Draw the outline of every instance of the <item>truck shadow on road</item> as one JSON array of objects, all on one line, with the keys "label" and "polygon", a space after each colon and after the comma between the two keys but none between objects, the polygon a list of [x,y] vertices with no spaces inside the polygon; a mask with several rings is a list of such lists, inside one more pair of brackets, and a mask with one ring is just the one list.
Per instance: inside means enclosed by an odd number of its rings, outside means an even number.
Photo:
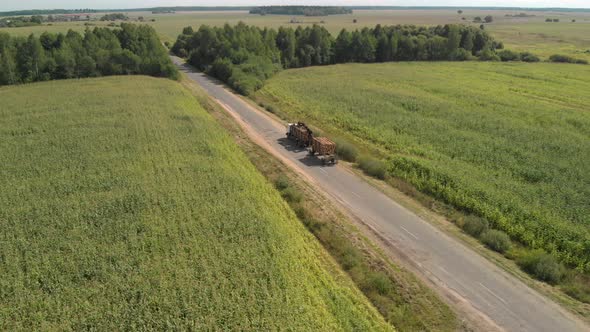
[{"label": "truck shadow on road", "polygon": [[295,142],[285,137],[277,139],[278,144],[284,147],[288,151],[292,152],[296,154],[296,159],[303,164],[310,167],[321,166],[319,167],[328,166],[323,164],[321,160],[314,156],[309,155],[308,149],[303,147],[297,146]]}]

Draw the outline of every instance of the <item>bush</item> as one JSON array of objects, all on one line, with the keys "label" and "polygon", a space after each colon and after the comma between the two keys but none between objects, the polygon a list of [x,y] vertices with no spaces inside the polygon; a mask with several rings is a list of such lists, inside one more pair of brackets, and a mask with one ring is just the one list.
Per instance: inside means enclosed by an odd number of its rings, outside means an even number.
[{"label": "bush", "polygon": [[563,277],[565,270],[563,266],[557,261],[555,257],[541,250],[535,250],[525,254],[517,259],[518,265],[525,271],[529,273],[539,280],[554,284],[559,282]]},{"label": "bush", "polygon": [[500,253],[503,253],[510,249],[511,245],[511,241],[507,234],[501,231],[497,230],[489,230],[484,232],[481,236],[481,241],[487,246],[491,249]]},{"label": "bush", "polygon": [[456,61],[464,61],[471,60],[473,57],[470,51],[466,50],[462,48],[460,48],[456,50],[450,55],[450,59]]},{"label": "bush", "polygon": [[574,298],[582,302],[586,303],[590,303],[590,285],[587,283],[574,281],[574,282],[566,284],[562,288],[565,293]]},{"label": "bush", "polygon": [[490,50],[484,50],[480,52],[479,51],[478,57],[479,55],[479,60],[484,61],[500,61],[500,57]]},{"label": "bush", "polygon": [[187,51],[183,48],[179,49],[176,53],[177,56],[183,58],[187,58],[188,56],[188,55]]},{"label": "bush", "polygon": [[280,191],[288,188],[290,185],[289,179],[284,175],[280,175],[276,180],[275,183],[275,187]]},{"label": "bush", "polygon": [[463,226],[463,230],[467,233],[474,237],[478,238],[481,234],[485,232],[489,229],[489,225],[487,220],[474,215],[470,215],[465,218]]},{"label": "bush", "polygon": [[207,72],[208,74],[221,80],[225,82],[229,80],[233,73],[233,65],[229,59],[225,58],[217,58],[213,63]]},{"label": "bush", "polygon": [[521,61],[528,62],[538,62],[541,60],[537,56],[529,52],[522,52],[520,55]]},{"label": "bush", "polygon": [[380,271],[372,272],[368,275],[367,280],[367,286],[372,289],[377,291],[381,295],[385,295],[389,293],[394,287],[389,277],[384,273]]},{"label": "bush", "polygon": [[267,111],[271,113],[276,114],[276,109],[273,105],[269,104],[266,104],[264,107]]},{"label": "bush", "polygon": [[584,64],[588,64],[588,61],[583,59],[577,59],[566,55],[554,54],[555,55],[551,55],[549,59],[551,62],[564,63]]},{"label": "bush", "polygon": [[348,142],[344,140],[336,140],[336,154],[342,159],[346,161],[352,162],[356,161],[358,155],[358,151],[355,146]]},{"label": "bush", "polygon": [[358,160],[358,165],[366,174],[374,177],[380,179],[384,179],[386,174],[386,165],[382,161],[369,157],[363,157]]},{"label": "bush", "polygon": [[508,61],[518,61],[522,58],[520,58],[520,54],[516,52],[508,50],[503,50],[497,53],[498,57],[499,55],[500,60],[505,62]]},{"label": "bush", "polygon": [[289,187],[281,191],[281,196],[282,195],[284,199],[290,203],[300,203],[303,198],[303,194],[296,189],[292,187]]},{"label": "bush", "polygon": [[228,84],[235,90],[239,93],[246,96],[250,95],[253,92],[261,88],[263,84],[263,82],[255,77],[251,75],[246,74],[242,71],[238,69],[239,70],[233,70],[232,75],[228,80]]},{"label": "bush", "polygon": [[335,233],[331,237],[334,248],[338,250],[339,254],[337,258],[344,269],[347,271],[351,270],[353,268],[358,267],[362,264],[363,260],[362,253],[351,244],[347,242],[339,241],[338,242]]}]

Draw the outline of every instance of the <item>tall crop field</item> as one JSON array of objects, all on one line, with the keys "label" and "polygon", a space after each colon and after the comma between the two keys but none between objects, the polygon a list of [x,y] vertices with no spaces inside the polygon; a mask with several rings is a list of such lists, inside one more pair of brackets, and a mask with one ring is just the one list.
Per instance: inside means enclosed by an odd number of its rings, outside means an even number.
[{"label": "tall crop field", "polygon": [[347,136],[357,143],[379,151],[388,162],[389,174],[408,180],[419,189],[467,211],[483,216],[518,240],[532,247],[540,247],[557,254],[566,262],[586,271],[590,271],[590,93],[590,67],[577,65],[480,63],[397,63],[368,65],[356,64],[321,67],[285,71],[272,78],[255,97],[288,115],[292,121],[301,120],[317,125],[336,135]]},{"label": "tall crop field", "polygon": [[306,230],[272,186],[254,168],[228,135],[178,83],[146,77],[112,77],[108,78],[50,82],[0,89],[0,330],[250,330],[255,331],[276,330],[325,331],[348,330],[386,330],[391,329]]}]

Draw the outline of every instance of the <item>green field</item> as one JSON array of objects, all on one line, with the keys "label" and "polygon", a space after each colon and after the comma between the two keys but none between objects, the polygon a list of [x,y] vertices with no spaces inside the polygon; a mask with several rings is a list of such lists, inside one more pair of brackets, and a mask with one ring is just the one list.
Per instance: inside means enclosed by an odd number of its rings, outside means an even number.
[{"label": "green field", "polygon": [[[494,18],[494,23],[486,25],[486,29],[497,39],[504,42],[507,48],[519,51],[529,51],[537,53],[543,58],[556,53],[562,53],[590,60],[590,45],[590,13],[574,12],[542,12],[534,11],[525,13],[536,16],[521,18],[504,16],[518,14],[521,11],[501,10],[483,10],[466,8],[461,16],[454,10],[357,10],[351,15],[338,15],[322,17],[294,17],[298,23],[291,23],[292,16],[280,15],[251,15],[244,11],[204,12],[179,12],[175,14],[153,14],[149,12],[137,12],[128,14],[133,21],[140,16],[144,17],[147,24],[154,26],[164,41],[173,42],[185,26],[197,27],[203,24],[221,26],[226,23],[233,25],[241,21],[251,25],[277,28],[281,26],[308,26],[315,23],[323,25],[335,36],[343,27],[350,30],[365,27],[373,27],[377,24],[388,25],[406,24],[425,25],[441,25],[454,23],[469,24],[477,16],[484,17],[491,14]],[[83,21],[69,23],[55,23],[51,26],[46,25],[34,27],[0,29],[15,35],[27,35],[32,32],[38,34],[44,31],[63,32],[70,28],[81,31],[86,28]],[[560,18],[560,23],[544,23],[545,18]],[[90,22],[102,27],[109,22]],[[103,16],[98,14],[94,17]],[[357,23],[352,22],[356,19]],[[576,22],[572,23],[573,18]]]},{"label": "green field", "polygon": [[274,188],[259,174],[230,137],[184,88],[172,81],[139,76],[60,81],[1,88],[0,154],[2,161],[0,172],[0,227],[5,230],[0,236],[0,330],[288,330],[386,330],[391,329],[298,220]]},{"label": "green field", "polygon": [[557,253],[564,261],[587,271],[590,267],[590,116],[587,109],[590,102],[590,67],[583,65],[421,62],[364,65],[357,64],[317,67],[284,71],[269,80],[254,98],[273,106],[291,121],[302,120],[318,126],[334,136],[343,136],[388,160],[389,173],[406,180],[418,188],[463,210],[481,215],[522,243]]},{"label": "green field", "polygon": [[504,42],[505,48],[518,51],[525,51],[534,53],[543,59],[545,59],[554,54],[563,54],[570,55],[577,58],[590,60],[590,22],[574,23],[569,22],[555,23],[549,23],[532,21],[527,23],[517,24],[495,24],[489,26],[488,31],[497,39]]}]

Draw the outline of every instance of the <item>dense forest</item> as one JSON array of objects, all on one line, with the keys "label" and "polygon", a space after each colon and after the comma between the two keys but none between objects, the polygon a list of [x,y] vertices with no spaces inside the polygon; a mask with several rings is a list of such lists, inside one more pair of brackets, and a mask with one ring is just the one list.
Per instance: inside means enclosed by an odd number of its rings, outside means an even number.
[{"label": "dense forest", "polygon": [[227,83],[240,93],[248,94],[260,88],[264,80],[283,68],[290,68],[351,62],[360,62],[364,63],[393,61],[444,60],[460,61],[473,59],[488,60],[502,60],[495,51],[503,48],[502,43],[497,42],[483,30],[474,27],[459,25],[450,25],[430,27],[419,27],[411,25],[381,26],[352,31],[342,30],[335,39],[324,27],[319,26],[291,28],[281,26],[278,30],[249,26],[241,22],[234,26],[212,27],[203,24],[196,32],[190,27],[185,28],[171,50],[177,55],[188,59],[189,63]]},{"label": "dense forest", "polygon": [[294,15],[317,16],[323,16],[345,14],[352,14],[352,9],[343,7],[327,6],[264,6],[250,9],[250,14],[257,14],[264,15],[268,14],[281,15]]},{"label": "dense forest", "polygon": [[88,29],[82,34],[71,30],[64,34],[54,34],[46,32],[37,37],[32,34],[27,38],[21,37],[13,37],[5,33],[0,33],[0,85],[6,85],[60,79],[118,75],[142,74],[160,77],[178,78],[177,70],[170,60],[154,29],[145,25],[122,24],[120,29],[96,28],[92,30]]}]

